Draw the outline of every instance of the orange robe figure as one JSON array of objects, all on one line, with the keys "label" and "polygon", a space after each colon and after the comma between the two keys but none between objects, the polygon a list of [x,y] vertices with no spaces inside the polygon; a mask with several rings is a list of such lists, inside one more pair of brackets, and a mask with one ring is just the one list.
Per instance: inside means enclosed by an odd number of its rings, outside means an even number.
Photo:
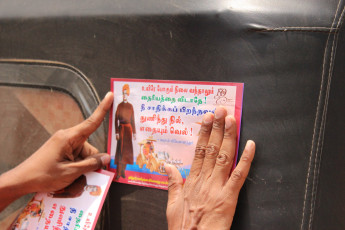
[{"label": "orange robe figure", "polygon": [[117,174],[125,178],[125,170],[127,164],[133,164],[133,155],[132,134],[136,133],[135,125],[134,112],[133,106],[128,102],[121,102],[118,106],[115,115],[115,130],[116,134],[119,134],[119,138],[117,142],[116,152],[115,159],[115,163],[117,166]]}]

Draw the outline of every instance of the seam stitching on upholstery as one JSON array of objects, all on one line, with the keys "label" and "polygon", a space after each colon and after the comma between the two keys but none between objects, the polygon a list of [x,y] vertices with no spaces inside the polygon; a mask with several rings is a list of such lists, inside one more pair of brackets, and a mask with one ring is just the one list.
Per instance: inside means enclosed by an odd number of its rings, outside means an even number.
[{"label": "seam stitching on upholstery", "polygon": [[311,147],[309,159],[309,164],[306,181],[305,188],[304,200],[303,205],[302,219],[301,226],[301,230],[303,229],[305,213],[306,209],[306,205],[307,195],[309,180],[311,169],[311,165],[314,146],[314,143],[316,134],[317,118],[319,113],[319,109],[321,98],[323,86],[324,78],[324,71],[326,60],[327,49],[329,41],[330,36],[329,35],[325,46],[323,65],[322,70],[321,86],[320,87],[319,96],[318,100],[316,113],[315,118]]},{"label": "seam stitching on upholstery", "polygon": [[[319,171],[319,166],[320,162],[319,157],[320,152],[322,151],[320,147],[321,143],[319,142],[323,142],[322,138],[324,133],[324,129],[326,113],[328,102],[328,96],[330,84],[330,76],[328,73],[328,79],[327,83],[325,99],[324,100],[323,112],[321,120],[320,128],[319,132],[318,141],[316,145],[315,157],[314,161],[314,165],[313,178],[311,195],[310,212],[309,222],[308,229],[311,229],[312,222],[313,218],[314,208],[315,197],[316,189],[316,184],[317,178]],[[335,38],[333,38],[331,54],[330,55],[330,62],[328,70],[330,73],[333,60],[333,54],[334,48]]]},{"label": "seam stitching on upholstery", "polygon": [[276,27],[272,28],[269,28],[257,29],[258,31],[271,32],[281,32],[296,31],[300,31],[305,32],[303,31],[311,32],[315,32],[334,33],[338,31],[338,28],[320,27]]},{"label": "seam stitching on upholstery", "polygon": [[325,34],[333,33],[337,33],[338,30],[336,29],[331,30],[333,31],[327,30],[303,30],[299,29],[291,30],[293,29],[285,30],[281,30],[267,29],[264,29],[260,30],[253,30],[257,32],[272,33],[276,33],[281,32],[279,33],[286,32],[284,33],[291,32],[303,32],[320,33],[327,33]]},{"label": "seam stitching on upholstery", "polygon": [[[330,62],[328,74],[328,80],[325,99],[324,110],[322,119],[321,123],[320,134],[317,147],[315,161],[314,173],[314,177],[311,202],[310,209],[311,207],[311,213],[309,223],[309,228],[310,230],[313,222],[314,215],[314,211],[316,199],[317,188],[319,180],[319,174],[320,172],[323,149],[324,137],[326,122],[328,107],[329,97],[332,78],[333,75],[334,63],[336,52],[337,43],[339,34],[337,33],[334,38],[333,41],[330,59]],[[345,7],[344,7],[340,16],[338,20],[337,27],[339,27],[340,23],[341,23],[345,8]]]},{"label": "seam stitching on upholstery", "polygon": [[331,30],[335,28],[329,27],[312,27],[314,26],[308,27],[301,27],[295,26],[297,27],[292,26],[289,26],[285,27],[276,27],[272,29],[326,29]]},{"label": "seam stitching on upholstery", "polygon": [[324,80],[324,71],[326,60],[327,49],[329,41],[329,37],[328,37],[325,48],[322,75],[318,101],[317,106],[313,131],[312,141],[309,159],[309,163],[306,181],[305,188],[302,217],[301,230],[303,229],[305,215],[306,209],[306,205],[308,189],[312,164],[312,158],[314,150],[314,144],[316,137],[315,137],[317,134],[316,128],[317,129],[318,118],[320,111],[320,106],[323,88]]},{"label": "seam stitching on upholstery", "polygon": [[338,30],[340,30],[340,28],[344,20],[342,19],[344,19],[345,7],[345,5],[343,9],[343,10],[340,16],[340,19],[339,19],[337,27],[338,27]]},{"label": "seam stitching on upholstery", "polygon": [[[314,143],[316,134],[316,130],[317,126],[320,107],[322,105],[320,105],[322,94],[323,87],[325,74],[325,69],[327,49],[328,47],[329,41],[331,34],[329,34],[327,40],[325,47],[323,64],[322,71],[321,83],[318,100],[314,126],[312,140],[311,149],[310,153],[308,170],[305,188],[304,200],[303,204],[302,219],[300,229],[302,230],[304,225],[304,221],[306,209],[306,203],[308,190],[309,180],[312,164],[312,158],[314,150]],[[341,1],[342,0],[339,0],[337,8],[335,12],[334,18],[332,23],[331,28],[334,28],[334,25],[337,15]]]}]

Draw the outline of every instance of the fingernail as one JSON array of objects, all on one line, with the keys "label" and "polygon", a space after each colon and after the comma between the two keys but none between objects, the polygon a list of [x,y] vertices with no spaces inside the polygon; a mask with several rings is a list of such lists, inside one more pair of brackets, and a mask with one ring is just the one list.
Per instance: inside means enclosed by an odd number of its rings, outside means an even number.
[{"label": "fingernail", "polygon": [[111,159],[112,158],[108,155],[105,155],[101,157],[102,164],[105,166],[109,164]]},{"label": "fingernail", "polygon": [[226,130],[231,128],[232,124],[232,120],[233,116],[229,115],[225,118],[225,128]]},{"label": "fingernail", "polygon": [[211,113],[208,113],[204,115],[203,119],[203,123],[207,125],[211,123],[213,119],[213,117]]},{"label": "fingernail", "polygon": [[110,96],[111,92],[108,92],[104,97],[104,100],[109,94]]},{"label": "fingernail", "polygon": [[226,110],[222,107],[218,107],[215,112],[215,118],[218,119],[225,116],[226,114]]},{"label": "fingernail", "polygon": [[250,140],[248,140],[246,144],[245,149],[249,150],[247,151],[251,151],[255,148],[255,144],[254,141]]},{"label": "fingernail", "polygon": [[171,175],[171,169],[169,164],[165,163],[164,166],[166,172],[169,178]]}]

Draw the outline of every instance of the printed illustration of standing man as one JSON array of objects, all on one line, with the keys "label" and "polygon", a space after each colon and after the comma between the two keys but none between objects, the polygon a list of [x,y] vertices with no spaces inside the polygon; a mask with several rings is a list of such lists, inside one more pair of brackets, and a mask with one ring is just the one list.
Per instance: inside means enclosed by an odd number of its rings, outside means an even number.
[{"label": "printed illustration of standing man", "polygon": [[133,153],[132,134],[135,141],[136,137],[136,132],[135,125],[134,110],[132,105],[128,101],[128,97],[130,94],[130,89],[128,84],[124,84],[122,90],[123,100],[118,106],[115,115],[115,128],[117,144],[116,151],[115,159],[115,163],[117,166],[117,170],[116,181],[121,177],[126,178],[125,173],[126,168],[127,164],[133,164]]}]

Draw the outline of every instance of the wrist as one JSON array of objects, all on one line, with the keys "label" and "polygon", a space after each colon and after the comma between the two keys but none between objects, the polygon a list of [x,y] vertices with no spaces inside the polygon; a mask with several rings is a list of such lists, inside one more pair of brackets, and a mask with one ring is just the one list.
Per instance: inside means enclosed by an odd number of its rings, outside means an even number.
[{"label": "wrist", "polygon": [[7,193],[18,194],[23,195],[34,192],[33,190],[32,192],[31,186],[28,186],[29,182],[30,178],[29,180],[30,175],[24,175],[16,168],[13,169],[4,173],[0,175],[0,187],[1,191],[6,190],[7,190]]},{"label": "wrist", "polygon": [[224,230],[229,230],[229,227],[230,229],[232,223],[232,219],[230,220],[217,215],[213,216],[201,217],[201,219],[194,217],[190,216],[182,218],[185,220],[181,223],[181,227],[175,226],[170,226],[169,224],[169,230],[179,229],[188,230],[193,230],[191,229],[200,230],[207,230],[211,229]]},{"label": "wrist", "polygon": [[19,176],[16,171],[13,169],[0,175],[0,212],[5,208],[11,203],[19,198],[24,195],[31,193],[31,192],[25,185],[24,181],[25,176]]},{"label": "wrist", "polygon": [[216,216],[209,216],[211,217],[201,219],[201,220],[198,225],[198,230],[216,229],[219,230],[229,230],[232,224],[232,217],[231,219],[220,216],[214,215]]}]

